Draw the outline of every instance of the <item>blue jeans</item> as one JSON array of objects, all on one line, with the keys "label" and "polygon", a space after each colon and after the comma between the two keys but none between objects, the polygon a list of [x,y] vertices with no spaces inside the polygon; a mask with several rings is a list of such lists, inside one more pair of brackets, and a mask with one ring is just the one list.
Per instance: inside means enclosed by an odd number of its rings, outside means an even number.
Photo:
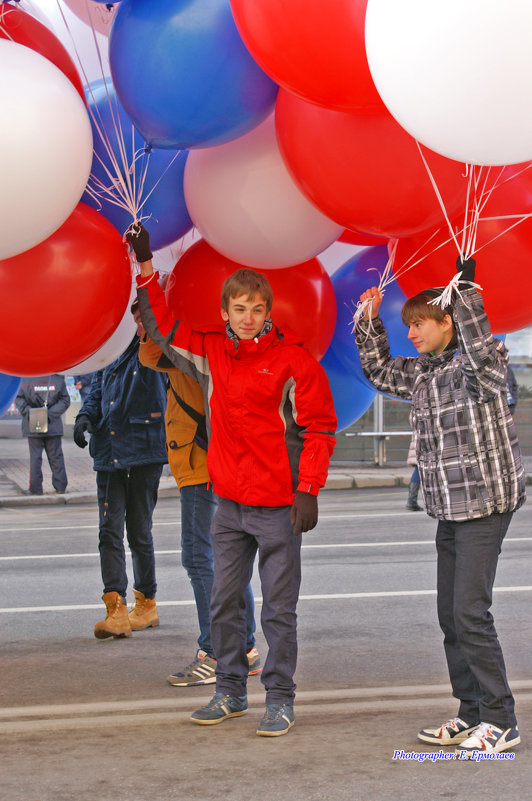
[{"label": "blue jeans", "polygon": [[[200,631],[198,647],[214,658],[214,651],[211,639],[211,625],[210,602],[214,573],[214,566],[210,532],[212,521],[218,505],[218,500],[209,485],[205,483],[182,487],[180,491],[182,535],[181,533],[182,564],[188,574],[194,594]],[[249,583],[245,592],[247,652],[255,646],[254,600],[251,587]]]},{"label": "blue jeans", "polygon": [[157,498],[158,488],[163,464],[149,464],[113,471],[98,471],[96,476],[99,511],[99,550],[104,593],[119,592],[125,601],[128,582],[124,546],[124,523],[132,557],[134,580],[134,588],[149,598],[154,598],[156,591],[155,562],[152,532],[152,517]]},{"label": "blue jeans", "polygon": [[438,617],[444,636],[444,644],[453,694],[460,701],[459,716],[471,726],[486,721],[503,729],[515,726],[514,700],[507,681],[504,659],[491,612],[493,584],[502,543],[512,517],[510,512],[463,522],[439,521],[436,536],[438,559]]}]

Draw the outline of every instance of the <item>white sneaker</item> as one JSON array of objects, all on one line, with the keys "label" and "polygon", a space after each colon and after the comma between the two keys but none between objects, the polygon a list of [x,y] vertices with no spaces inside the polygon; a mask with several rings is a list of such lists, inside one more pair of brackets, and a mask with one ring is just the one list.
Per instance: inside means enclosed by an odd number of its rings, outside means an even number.
[{"label": "white sneaker", "polygon": [[477,726],[469,737],[463,741],[456,751],[457,755],[463,758],[467,755],[472,755],[473,752],[478,751],[489,753],[498,753],[506,750],[520,743],[520,738],[519,731],[517,727],[510,728],[503,730],[489,723],[483,722]]},{"label": "white sneaker", "polygon": [[478,728],[478,724],[470,727],[467,723],[458,717],[456,717],[445,722],[438,728],[431,728],[423,729],[418,733],[417,737],[420,741],[440,746],[450,745],[460,743],[468,738],[472,732]]}]

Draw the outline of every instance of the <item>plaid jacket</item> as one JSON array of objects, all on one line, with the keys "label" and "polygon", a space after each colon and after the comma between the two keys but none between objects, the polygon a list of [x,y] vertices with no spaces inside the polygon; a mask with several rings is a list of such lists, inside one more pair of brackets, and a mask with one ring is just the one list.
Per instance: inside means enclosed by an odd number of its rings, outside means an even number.
[{"label": "plaid jacket", "polygon": [[473,287],[462,292],[463,300],[456,298],[453,315],[458,342],[458,351],[450,349],[436,356],[425,354],[409,358],[390,356],[386,332],[379,317],[372,321],[373,331],[366,320],[360,320],[355,337],[365,375],[380,390],[412,401],[410,419],[416,442],[416,452],[427,513],[436,519],[462,521],[515,510],[525,502],[525,477],[519,445],[506,397],[507,352],[503,343],[491,334],[481,295]]}]

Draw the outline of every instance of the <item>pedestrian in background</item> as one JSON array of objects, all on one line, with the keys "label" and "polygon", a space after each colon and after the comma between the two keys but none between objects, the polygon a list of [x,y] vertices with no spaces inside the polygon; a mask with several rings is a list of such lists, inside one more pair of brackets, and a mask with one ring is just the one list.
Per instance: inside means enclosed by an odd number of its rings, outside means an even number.
[{"label": "pedestrian in background", "polygon": [[518,400],[518,387],[515,375],[510,365],[508,363],[507,374],[507,400],[509,409],[512,415],[514,415],[517,406]]},{"label": "pedestrian in background", "polygon": [[73,376],[75,389],[76,388],[79,392],[82,404],[90,392],[90,387],[92,379],[93,373],[89,373],[78,375]]},{"label": "pedestrian in background", "polygon": [[43,451],[45,451],[52,475],[52,484],[56,493],[64,493],[68,482],[62,446],[62,438],[64,433],[62,416],[70,405],[70,398],[63,375],[53,374],[49,376],[24,379],[15,398],[15,404],[22,418],[22,436],[28,438],[30,460],[29,489],[22,490],[24,494],[43,495],[43,478],[42,467]]},{"label": "pedestrian in background", "polygon": [[411,437],[407,459],[407,464],[414,467],[410,478],[408,498],[406,505],[406,509],[413,511],[421,511],[422,509],[418,502],[418,496],[420,488],[420,479],[415,450],[415,441],[414,436]]}]

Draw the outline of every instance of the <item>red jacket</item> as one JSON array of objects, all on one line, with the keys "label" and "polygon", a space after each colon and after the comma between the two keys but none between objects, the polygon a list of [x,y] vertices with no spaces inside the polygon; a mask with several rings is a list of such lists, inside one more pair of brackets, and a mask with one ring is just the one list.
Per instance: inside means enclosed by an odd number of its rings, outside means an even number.
[{"label": "red jacket", "polygon": [[216,494],[244,505],[259,506],[281,506],[293,504],[295,489],[317,495],[326,480],[330,458],[335,444],[336,417],[327,378],[322,367],[301,345],[292,332],[281,333],[276,328],[260,338],[235,342],[227,336],[224,327],[198,332],[185,323],[176,323],[166,306],[165,298],[155,276],[151,281],[138,277],[138,296],[144,326],[148,334],[175,365],[196,379],[202,386],[209,401],[210,435],[207,465]]}]

